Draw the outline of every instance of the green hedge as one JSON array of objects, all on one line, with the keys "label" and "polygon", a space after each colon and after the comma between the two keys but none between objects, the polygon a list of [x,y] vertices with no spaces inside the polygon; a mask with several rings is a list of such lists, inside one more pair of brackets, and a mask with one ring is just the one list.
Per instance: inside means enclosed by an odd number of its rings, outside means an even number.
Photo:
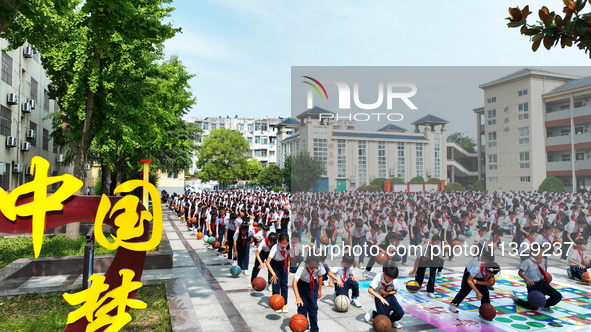
[{"label": "green hedge", "polygon": [[425,183],[425,181],[423,177],[422,176],[418,176],[413,178],[408,182],[411,183]]},{"label": "green hedge", "polygon": [[391,179],[391,183],[405,183],[405,182],[402,178],[396,177]]},{"label": "green hedge", "polygon": [[383,187],[381,187],[373,185],[364,185],[357,188],[356,191],[365,191],[376,192],[383,191]]},{"label": "green hedge", "polygon": [[370,185],[372,186],[376,186],[382,188],[384,187],[384,182],[385,184],[386,180],[385,178],[376,178],[372,180]]},{"label": "green hedge", "polygon": [[446,185],[444,190],[447,192],[454,191],[465,191],[465,189],[460,183],[454,182]]},{"label": "green hedge", "polygon": [[437,178],[429,178],[427,181],[427,183],[437,183],[437,184],[441,183],[441,180]]},{"label": "green hedge", "polygon": [[550,176],[545,179],[540,185],[538,189],[539,192],[551,192],[562,193],[566,191],[565,187],[562,181],[556,177],[552,176]]},{"label": "green hedge", "polygon": [[486,190],[486,183],[484,179],[480,179],[482,180],[479,180],[474,183],[474,188],[473,186],[474,191],[485,192]]}]

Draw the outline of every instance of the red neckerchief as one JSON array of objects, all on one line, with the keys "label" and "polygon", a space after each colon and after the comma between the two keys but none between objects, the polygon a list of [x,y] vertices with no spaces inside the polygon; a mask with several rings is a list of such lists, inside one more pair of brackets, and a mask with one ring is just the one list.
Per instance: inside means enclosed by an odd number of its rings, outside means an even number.
[{"label": "red neckerchief", "polygon": [[495,243],[496,244],[499,240],[500,236],[495,236],[497,237],[493,237],[493,243]]},{"label": "red neckerchief", "polygon": [[270,248],[268,243],[269,239],[268,237],[265,237],[265,245],[269,248]]},{"label": "red neckerchief", "polygon": [[344,269],[344,275],[342,279],[342,283],[344,284],[346,280],[347,276],[347,270],[349,269],[345,268]]},{"label": "red neckerchief", "polygon": [[580,227],[577,226],[577,234],[576,238],[579,238],[581,232],[580,231]]},{"label": "red neckerchief", "polygon": [[527,240],[531,243],[529,244],[533,243],[533,239],[532,241],[529,236],[525,238],[527,239],[525,240]]},{"label": "red neckerchief", "polygon": [[398,224],[402,227],[402,230],[404,230],[404,225],[400,219],[397,220]]},{"label": "red neckerchief", "polygon": [[361,232],[363,229],[363,225],[361,229],[359,229],[359,238],[361,241],[362,237]]},{"label": "red neckerchief", "polygon": [[480,270],[480,271],[482,275],[483,280],[485,281],[489,278],[488,277],[485,271],[484,272],[485,264],[486,263],[481,263]]},{"label": "red neckerchief", "polygon": [[349,237],[350,238],[351,238],[351,234],[349,229],[345,226],[344,227],[345,231],[348,233]]},{"label": "red neckerchief", "polygon": [[245,246],[247,235],[247,233],[241,233],[241,234],[243,241],[243,246]]},{"label": "red neckerchief", "polygon": [[[391,285],[389,284],[387,284],[383,282],[381,282],[382,287],[383,287],[385,292],[388,292],[388,290]],[[386,298],[387,298],[387,294],[384,294],[383,297]]]},{"label": "red neckerchief", "polygon": [[418,228],[421,234],[423,233],[423,229],[422,222],[420,222],[418,226]]},{"label": "red neckerchief", "polygon": [[585,264],[584,255],[580,248],[576,248],[576,249],[579,254],[581,258],[581,263],[584,267]]},{"label": "red neckerchief", "polygon": [[370,230],[370,232],[372,236],[372,242],[376,241],[375,240],[375,235],[373,231],[374,230]]},{"label": "red neckerchief", "polygon": [[315,280],[314,275],[313,277],[314,271],[315,270],[310,271],[310,270],[307,266],[306,269],[309,274],[310,284],[310,288],[312,293],[314,292]]},{"label": "red neckerchief", "polygon": [[287,263],[288,265],[287,258],[287,254],[285,249],[279,249],[279,246],[278,249],[281,255],[284,259],[284,272],[288,271],[287,270]]},{"label": "red neckerchief", "polygon": [[550,241],[549,237],[545,237],[547,236],[543,233],[545,232],[543,232],[541,233],[544,238],[550,243],[552,244],[553,241]]},{"label": "red neckerchief", "polygon": [[330,232],[331,236],[333,236],[335,231],[335,225],[333,222],[330,226]]},{"label": "red neckerchief", "polygon": [[532,259],[534,258],[530,257],[530,260],[536,264],[539,270],[543,280],[545,280],[544,273],[545,272],[543,268],[539,265],[543,262],[539,262],[539,263]]}]

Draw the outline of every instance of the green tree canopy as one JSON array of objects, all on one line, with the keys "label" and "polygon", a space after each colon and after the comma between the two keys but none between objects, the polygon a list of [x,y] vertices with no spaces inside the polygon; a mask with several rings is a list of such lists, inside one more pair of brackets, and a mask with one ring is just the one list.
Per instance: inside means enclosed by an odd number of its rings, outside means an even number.
[{"label": "green tree canopy", "polygon": [[425,182],[428,183],[439,183],[437,184],[441,183],[441,180],[438,178],[430,178]]},{"label": "green tree canopy", "polygon": [[270,187],[280,186],[282,182],[282,177],[281,172],[279,168],[276,164],[271,164],[263,169],[258,176],[258,183],[266,188],[272,188]]},{"label": "green tree canopy", "polygon": [[371,181],[370,185],[377,187],[382,188],[382,191],[383,190],[386,179],[384,178],[376,178]]},{"label": "green tree canopy", "polygon": [[240,179],[249,181],[257,178],[262,170],[263,170],[263,168],[258,160],[254,158],[251,158],[251,159],[247,161],[241,169],[240,178]]},{"label": "green tree canopy", "polygon": [[291,192],[291,164],[292,159],[290,154],[285,158],[283,168],[281,168],[281,173],[283,182],[288,192]]},{"label": "green tree canopy", "polygon": [[453,183],[446,184],[444,189],[446,192],[455,191],[465,191],[465,189],[461,184],[456,182],[451,182]]},{"label": "green tree canopy", "polygon": [[301,151],[296,155],[291,155],[291,188],[292,192],[307,191],[312,191],[315,182],[322,176],[324,169],[324,165],[322,161],[314,158],[306,151]]},{"label": "green tree canopy", "polygon": [[485,192],[486,190],[486,182],[484,179],[480,179],[482,180],[479,180],[474,183],[474,188],[472,188],[476,191]]},{"label": "green tree canopy", "polygon": [[391,179],[391,183],[405,183],[404,179],[397,177]]},{"label": "green tree canopy", "polygon": [[556,177],[554,176],[550,176],[545,179],[540,185],[538,189],[539,192],[553,192],[562,193],[566,191],[566,189],[562,181]]},{"label": "green tree canopy", "polygon": [[408,182],[411,183],[425,183],[425,181],[423,177],[421,176],[417,176],[413,178]]},{"label": "green tree canopy", "polygon": [[476,143],[473,138],[467,136],[466,137],[464,133],[460,132],[456,132],[452,134],[447,136],[447,141],[449,142],[453,142],[457,144],[464,149],[469,152],[476,152],[475,147],[476,149]]},{"label": "green tree canopy", "polygon": [[239,179],[241,171],[248,159],[248,155],[250,146],[240,132],[234,131],[224,128],[210,130],[210,136],[203,140],[202,144],[198,149],[198,159],[196,165],[199,170],[196,177],[203,181],[216,181],[221,184],[226,183],[233,182]]}]

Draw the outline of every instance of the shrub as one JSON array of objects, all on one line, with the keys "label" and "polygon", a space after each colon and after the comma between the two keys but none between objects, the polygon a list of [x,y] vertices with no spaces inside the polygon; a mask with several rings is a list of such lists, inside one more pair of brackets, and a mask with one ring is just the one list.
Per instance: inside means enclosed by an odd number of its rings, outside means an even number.
[{"label": "shrub", "polygon": [[483,179],[475,182],[474,185],[473,190],[481,192],[485,192],[486,190],[486,183],[484,179]]},{"label": "shrub", "polygon": [[427,183],[438,183],[438,184],[442,181],[438,178],[429,178],[427,181]]},{"label": "shrub", "polygon": [[446,185],[444,190],[447,192],[456,191],[465,191],[465,189],[460,183],[454,182]]},{"label": "shrub", "polygon": [[280,186],[274,186],[271,190],[274,192],[282,192],[284,191],[282,187]]},{"label": "shrub", "polygon": [[358,191],[363,191],[376,192],[383,191],[383,188],[378,186],[372,185],[362,185],[364,186],[360,186],[355,190]]},{"label": "shrub", "polygon": [[556,177],[552,176],[550,176],[545,179],[540,185],[538,189],[539,192],[554,192],[561,193],[566,191],[565,187],[562,181]]},{"label": "shrub", "polygon": [[370,185],[372,186],[376,186],[382,188],[384,187],[384,182],[385,184],[386,180],[385,178],[376,178],[372,180]]},{"label": "shrub", "polygon": [[425,183],[425,181],[423,177],[422,176],[418,176],[413,178],[408,182],[411,183]]},{"label": "shrub", "polygon": [[402,178],[396,177],[391,179],[391,183],[405,183],[405,182]]}]

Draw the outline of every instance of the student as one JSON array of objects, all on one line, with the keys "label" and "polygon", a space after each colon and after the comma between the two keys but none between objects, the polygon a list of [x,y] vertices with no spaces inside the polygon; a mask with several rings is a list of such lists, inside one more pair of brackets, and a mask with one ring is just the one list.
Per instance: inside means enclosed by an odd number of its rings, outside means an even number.
[{"label": "student", "polygon": [[269,280],[272,285],[272,291],[273,295],[280,294],[284,297],[285,304],[282,309],[275,310],[278,313],[287,313],[288,289],[288,276],[290,264],[289,265],[290,259],[289,237],[287,233],[280,233],[278,236],[278,242],[272,248],[266,261],[266,265],[272,276],[270,280]]},{"label": "student", "polygon": [[[367,234],[369,231],[369,227],[363,223],[362,219],[357,219],[355,222],[355,227],[351,231],[351,241],[353,246],[359,245],[359,246],[363,247],[364,243],[366,242]],[[364,263],[364,251],[363,249],[359,258],[359,263],[360,265]]]},{"label": "student", "polygon": [[354,230],[354,226],[353,228],[354,223],[353,219],[349,218],[345,222],[344,226],[338,231],[341,236],[343,243],[343,245],[348,245],[352,247],[352,233]]},{"label": "student", "polygon": [[474,240],[473,245],[475,245],[478,247],[478,251],[481,252],[482,252],[484,245],[484,244],[487,240],[486,236],[488,232],[488,228],[484,227],[480,227],[478,231],[478,235]]},{"label": "student", "polygon": [[322,230],[324,226],[324,221],[321,220],[318,216],[319,215],[313,215],[310,221],[308,229],[309,234],[310,238],[310,242],[318,247],[320,247],[320,238],[322,235]]},{"label": "student", "polygon": [[371,309],[366,313],[364,318],[366,322],[370,323],[377,315],[385,315],[389,317],[392,322],[392,328],[401,328],[399,321],[404,316],[404,312],[402,308],[399,304],[395,296],[399,288],[397,277],[398,277],[398,268],[391,263],[385,265],[382,272],[377,274],[370,284],[368,291],[370,294],[374,296],[375,306],[376,309]]},{"label": "student", "polygon": [[[237,219],[237,215],[231,212],[227,230],[228,248],[228,263],[231,263],[237,255],[235,253],[236,249],[235,244],[235,235],[236,231],[240,228],[242,223],[241,219]],[[239,263],[240,268],[242,268]],[[248,268],[248,265],[245,267]]]},{"label": "student", "polygon": [[291,241],[290,245],[292,250],[291,257],[292,257],[290,265],[291,266],[290,271],[292,273],[296,273],[297,269],[299,268],[299,264],[304,261],[302,244],[300,242],[300,234],[294,231],[291,235]]},{"label": "student", "polygon": [[257,224],[255,237],[254,235],[253,239],[254,243],[255,244],[257,248],[259,244],[267,238],[268,234],[269,228],[267,225],[261,224]]},{"label": "student", "polygon": [[[586,220],[583,214],[580,214],[576,221],[570,221],[564,228],[563,239],[563,243],[572,242],[570,243],[575,243],[576,240],[580,238],[582,239],[585,232],[585,229],[588,225]],[[562,259],[566,259],[568,251],[572,252],[572,244],[568,245],[568,244],[563,246]]]},{"label": "student", "polygon": [[[379,253],[383,253],[387,254],[387,237],[390,236],[393,244],[394,240],[394,236],[401,236],[393,232],[387,233],[381,233],[381,230],[377,224],[372,224],[372,227],[375,233],[372,233],[372,237],[373,241],[371,241],[371,245],[376,245],[379,249]],[[363,276],[367,278],[375,263],[376,257],[377,256],[371,255],[367,264],[365,271],[363,271]]]},{"label": "student", "polygon": [[576,248],[570,251],[568,258],[568,262],[571,266],[567,270],[568,277],[572,279],[582,280],[582,275],[586,272],[591,262],[591,258],[585,258],[585,252],[587,245],[587,241],[583,239],[576,239],[575,242]]},{"label": "student", "polygon": [[426,269],[429,268],[430,272],[427,288],[427,295],[431,298],[435,298],[434,289],[438,267],[441,265],[441,257],[434,256],[433,251],[433,247],[438,247],[441,243],[441,238],[436,235],[432,237],[431,241],[420,255],[416,258],[413,270],[410,272],[409,276],[411,277],[415,276],[415,281],[421,286],[422,286]]},{"label": "student", "polygon": [[[545,281],[543,273],[547,271],[547,263],[543,258],[543,251],[539,250],[533,254],[527,259],[521,263],[518,274],[526,283],[528,293],[532,291],[539,291],[545,295],[549,296],[544,307],[541,309],[549,313],[555,312],[550,308],[560,302],[562,298],[562,295]],[[518,305],[527,309],[536,310],[539,308],[533,306],[528,302],[520,299],[516,296],[513,296],[513,301]]]},{"label": "student", "polygon": [[324,230],[326,235],[329,239],[329,244],[332,245],[336,245],[336,242],[338,234],[338,226],[336,220],[336,215],[332,214],[329,218],[328,224],[326,225]]},{"label": "student", "polygon": [[324,267],[320,263],[320,256],[314,255],[314,251],[312,250],[305,260],[305,267],[299,267],[296,272],[292,285],[293,290],[295,295],[298,314],[302,314],[308,319],[311,332],[319,332],[317,321],[318,306],[317,301],[322,295],[322,287],[323,275],[325,272]]},{"label": "student", "polygon": [[233,257],[237,257],[238,261],[238,265],[242,270],[244,275],[248,276],[249,251],[250,249],[251,238],[255,235],[253,227],[248,224],[247,222],[243,222],[240,226],[238,230],[234,234],[232,243],[235,249]]},{"label": "student", "polygon": [[[257,277],[261,269],[265,268],[266,263],[265,263],[269,255],[271,248],[276,244],[277,240],[277,233],[271,232],[265,240],[261,241],[258,247],[257,251],[255,255],[257,261],[254,263],[251,275],[251,285],[253,280]],[[268,280],[270,280],[271,274],[269,269],[268,274]],[[270,283],[268,286],[269,291],[271,291],[272,287]]]},{"label": "student", "polygon": [[457,313],[458,311],[458,307],[467,295],[473,290],[475,291],[477,299],[481,300],[481,304],[490,303],[489,292],[488,288],[490,285],[489,279],[493,277],[500,272],[500,266],[495,262],[486,262],[478,265],[468,266],[464,273],[461,285],[461,289],[452,301],[448,309],[452,312]]},{"label": "student", "polygon": [[344,295],[349,297],[349,290],[353,291],[352,292],[352,297],[351,302],[354,306],[358,307],[362,306],[358,299],[359,295],[359,285],[357,281],[354,276],[354,269],[352,266],[355,260],[353,256],[349,254],[344,254],[341,264],[341,267],[337,267],[333,268],[328,271],[328,276],[337,283],[335,286],[335,292],[333,298],[333,302],[337,295]]}]

